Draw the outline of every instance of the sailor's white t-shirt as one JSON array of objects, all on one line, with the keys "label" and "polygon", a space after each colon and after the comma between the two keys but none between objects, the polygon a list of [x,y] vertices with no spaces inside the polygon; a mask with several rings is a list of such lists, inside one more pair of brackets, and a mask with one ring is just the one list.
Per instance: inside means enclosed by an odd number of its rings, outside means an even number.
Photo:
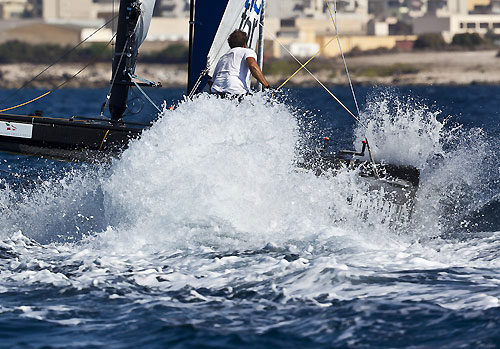
[{"label": "sailor's white t-shirt", "polygon": [[220,93],[243,94],[247,93],[250,89],[247,85],[248,77],[250,72],[247,64],[246,59],[251,57],[257,59],[256,52],[248,48],[236,47],[221,57],[214,70],[212,90]]}]

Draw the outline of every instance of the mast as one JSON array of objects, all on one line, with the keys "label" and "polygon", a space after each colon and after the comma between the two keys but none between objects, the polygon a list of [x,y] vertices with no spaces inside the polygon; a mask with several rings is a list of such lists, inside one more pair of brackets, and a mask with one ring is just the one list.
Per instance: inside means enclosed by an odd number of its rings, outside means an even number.
[{"label": "mast", "polygon": [[[264,35],[265,13],[265,7],[266,1],[262,0],[262,5],[260,21],[259,29],[258,48],[258,57],[257,62],[261,70],[263,69],[263,65],[264,43]],[[257,89],[258,91],[262,91],[262,85],[261,83],[257,83]]]},{"label": "mast", "polygon": [[111,82],[112,86],[110,95],[109,108],[112,120],[118,120],[122,118],[127,106],[128,94],[131,83],[131,79],[129,73],[133,74],[135,66],[135,62],[137,54],[136,45],[136,37],[135,33],[141,12],[139,1],[133,0],[120,0],[120,6],[118,20],[117,35],[115,48],[115,52],[112,65],[112,78]]},{"label": "mast", "polygon": [[191,66],[192,68],[193,50],[194,37],[195,27],[195,0],[191,0],[190,3],[190,11],[189,32],[189,48],[188,69],[188,82],[187,87],[188,89],[187,94],[189,95],[191,91],[190,90],[190,83],[192,80],[191,73],[192,71]]}]

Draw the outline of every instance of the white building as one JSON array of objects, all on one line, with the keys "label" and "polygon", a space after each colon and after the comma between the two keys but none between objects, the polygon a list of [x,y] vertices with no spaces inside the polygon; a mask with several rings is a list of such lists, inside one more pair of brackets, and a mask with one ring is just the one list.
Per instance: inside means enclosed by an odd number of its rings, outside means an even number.
[{"label": "white building", "polygon": [[268,0],[266,2],[266,16],[274,18],[292,18],[296,17],[302,13],[303,7],[303,0],[270,1]]},{"label": "white building", "polygon": [[[494,1],[489,2],[489,6],[484,0],[429,0],[427,13],[423,16],[413,19],[413,30],[416,35],[431,33],[441,33],[446,41],[450,42],[455,34],[468,33],[476,33],[483,35],[490,31],[500,35],[500,14],[493,13],[494,6]],[[478,8],[484,8],[485,6],[490,8],[491,13],[481,14],[469,14]]]},{"label": "white building", "polygon": [[0,0],[0,19],[11,19],[20,18],[24,16],[27,11],[29,11],[29,4],[27,0]]},{"label": "white building", "polygon": [[426,16],[414,19],[414,33],[417,35],[429,33],[441,33],[446,41],[450,42],[455,34],[466,33],[477,33],[483,35],[487,33],[490,30],[496,34],[500,34],[500,14],[482,15],[473,15],[449,14],[440,16],[426,15]]},{"label": "white building", "polygon": [[93,5],[93,0],[44,0],[42,4],[42,15],[43,19],[49,20],[62,19],[88,19],[92,18],[93,13],[92,9]]}]

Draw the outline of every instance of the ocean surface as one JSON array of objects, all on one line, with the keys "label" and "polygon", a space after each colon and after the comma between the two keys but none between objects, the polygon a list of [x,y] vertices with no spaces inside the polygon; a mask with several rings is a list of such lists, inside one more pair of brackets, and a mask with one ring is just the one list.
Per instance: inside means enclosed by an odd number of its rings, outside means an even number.
[{"label": "ocean surface", "polygon": [[[0,348],[472,348],[499,348],[500,340],[500,86],[356,88],[361,123],[356,122],[321,88],[290,89],[276,96],[256,95],[239,102],[202,96],[186,103],[182,90],[151,90],[152,99],[165,110],[158,117],[152,107],[134,98],[128,121],[156,121],[123,155],[106,166],[65,162],[0,153]],[[376,161],[417,166],[422,174],[410,222],[391,224],[380,211],[351,204],[366,201],[366,183],[353,171],[344,170],[335,176],[317,176],[294,166],[298,159],[320,146],[325,135],[331,138],[331,149],[359,149],[364,136],[370,140]],[[16,111],[24,114],[43,109],[45,116],[98,116],[107,89],[65,89]],[[0,90],[1,108],[41,95],[42,90],[25,90],[11,97],[13,90]],[[356,110],[348,87],[331,88],[352,111]]]}]

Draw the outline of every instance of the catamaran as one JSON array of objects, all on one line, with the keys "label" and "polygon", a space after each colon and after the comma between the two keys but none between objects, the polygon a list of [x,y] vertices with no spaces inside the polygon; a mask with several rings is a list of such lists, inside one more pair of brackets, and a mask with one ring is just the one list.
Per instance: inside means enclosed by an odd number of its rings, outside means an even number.
[{"label": "catamaran", "polygon": [[[156,0],[120,0],[114,57],[112,63],[112,74],[110,90],[101,109],[101,118],[72,117],[68,118],[45,117],[38,115],[23,115],[1,114],[16,108],[7,108],[0,111],[0,151],[73,160],[99,159],[119,155],[127,146],[131,139],[140,137],[141,132],[152,125],[124,121],[123,117],[126,110],[130,88],[135,87],[143,93],[145,98],[154,105],[142,88],[159,86],[159,84],[136,76],[135,69],[139,47],[146,39]],[[265,0],[224,0],[216,1],[190,0],[189,51],[187,95],[191,97],[203,91],[220,57],[229,50],[227,38],[236,28],[245,31],[249,36],[247,47],[252,48],[258,52],[258,62],[262,69],[265,10]],[[364,139],[361,152],[351,151],[330,152],[326,146],[307,155],[297,166],[314,172],[318,175],[332,173],[346,167],[358,169],[361,176],[371,180],[376,190],[382,188],[389,201],[401,206],[414,198],[419,182],[419,172],[414,166],[401,166],[376,163],[367,139]],[[351,112],[318,80],[321,85],[358,121],[357,117]],[[105,109],[109,110],[110,118],[103,118]],[[301,68],[309,72],[304,64],[298,62]],[[367,153],[368,160],[362,160]],[[18,105],[27,105],[30,101]],[[354,91],[349,78],[354,98]],[[42,98],[45,94],[31,101]]]}]

